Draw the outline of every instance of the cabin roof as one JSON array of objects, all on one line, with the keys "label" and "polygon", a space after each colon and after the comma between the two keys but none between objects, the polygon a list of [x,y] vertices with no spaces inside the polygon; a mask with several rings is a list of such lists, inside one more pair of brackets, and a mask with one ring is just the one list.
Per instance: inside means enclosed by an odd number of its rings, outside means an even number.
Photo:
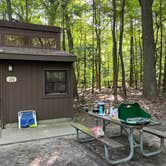
[{"label": "cabin roof", "polygon": [[0,28],[5,28],[16,29],[29,30],[42,31],[47,32],[51,32],[60,33],[61,32],[61,28],[59,27],[44,25],[40,25],[27,23],[19,22],[13,22],[0,20]]},{"label": "cabin roof", "polygon": [[0,59],[3,60],[27,60],[44,61],[52,61],[59,62],[57,61],[66,62],[74,62],[76,60],[76,56],[74,56],[63,51],[61,51],[53,49],[46,49],[32,48],[10,47],[0,47]]}]

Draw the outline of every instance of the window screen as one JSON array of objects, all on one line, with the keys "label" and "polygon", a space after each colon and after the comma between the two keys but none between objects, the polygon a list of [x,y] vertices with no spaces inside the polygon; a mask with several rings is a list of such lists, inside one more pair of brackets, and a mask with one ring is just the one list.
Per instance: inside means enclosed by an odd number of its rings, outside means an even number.
[{"label": "window screen", "polygon": [[46,71],[45,72],[45,94],[62,94],[67,93],[67,71],[63,70],[48,70]]}]

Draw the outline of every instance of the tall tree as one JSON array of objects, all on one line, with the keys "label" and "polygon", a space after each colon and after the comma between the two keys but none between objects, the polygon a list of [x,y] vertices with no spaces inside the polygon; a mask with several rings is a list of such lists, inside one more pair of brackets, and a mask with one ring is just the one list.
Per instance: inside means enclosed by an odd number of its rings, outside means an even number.
[{"label": "tall tree", "polygon": [[113,46],[112,54],[113,56],[113,89],[115,100],[116,102],[117,98],[117,88],[118,72],[117,57],[117,48],[116,33],[116,9],[117,11],[116,6],[116,0],[112,0],[113,12],[113,21],[112,30]]},{"label": "tall tree", "polygon": [[[142,87],[143,77],[143,51],[142,46],[141,37],[139,34],[139,47],[140,57],[139,55],[140,61],[140,84]],[[140,31],[140,30],[139,29],[139,31]]]},{"label": "tall tree", "polygon": [[164,70],[163,83],[163,91],[166,95],[166,38],[165,40],[165,52],[164,65]]},{"label": "tall tree", "polygon": [[163,41],[163,32],[162,17],[162,4],[161,0],[160,1],[160,14],[159,18],[160,30],[160,47],[159,62],[159,71],[158,86],[159,91],[161,87],[162,75],[162,51],[163,45],[162,47]]},{"label": "tall tree", "polygon": [[142,16],[142,25],[143,43],[143,49],[144,67],[144,76],[143,93],[144,97],[149,98],[155,98],[158,96],[157,85],[156,77],[155,62],[155,53],[154,38],[153,27],[152,12],[152,8],[153,0],[139,0],[141,8]]},{"label": "tall tree", "polygon": [[124,25],[124,15],[125,11],[124,13],[125,4],[125,0],[122,0],[121,16],[120,19],[120,32],[119,47],[119,55],[121,64],[122,74],[122,82],[123,94],[125,98],[127,94],[126,93],[126,87],[125,83],[126,85],[125,76],[125,72],[124,65],[123,56],[122,47],[123,39]]},{"label": "tall tree", "polygon": [[[69,53],[73,54],[74,52],[74,48],[73,37],[71,29],[71,17],[69,15],[69,10],[68,12],[67,7],[69,3],[69,1],[65,0],[67,1],[62,1],[62,6],[61,6],[63,11],[63,15],[65,20],[66,26],[66,30],[68,42],[69,49]],[[73,89],[73,95],[76,97],[78,97],[77,87],[77,83],[76,78],[74,66],[72,66],[73,78],[73,86],[74,84]]]},{"label": "tall tree", "polygon": [[75,53],[73,52],[74,50],[73,35],[72,36],[71,25],[71,17],[69,15],[69,11],[67,10],[67,6],[69,2],[67,1],[62,1],[62,6],[63,14],[65,21],[66,27],[65,27],[67,35],[69,50],[70,53]]},{"label": "tall tree", "polygon": [[[62,12],[62,19],[61,17],[62,21],[61,22],[62,26],[61,24],[62,28],[62,50],[65,51],[66,49],[66,36],[65,31],[66,33],[65,28],[65,23],[64,10],[60,11]],[[61,9],[63,9],[63,3],[61,0]]]},{"label": "tall tree", "polygon": [[11,0],[6,0],[7,6],[7,12],[9,21],[12,21],[12,13]]},{"label": "tall tree", "polygon": [[87,68],[86,70],[87,66],[87,37],[85,32],[84,37],[84,74],[83,75],[84,79],[84,83],[83,87],[84,91],[86,91],[87,85],[87,78],[86,80],[87,76],[86,75],[87,71],[86,73]]},{"label": "tall tree", "polygon": [[101,18],[100,14],[101,10],[101,4],[100,0],[95,0],[97,1],[93,1],[93,9],[94,23],[94,27],[95,35],[96,39],[94,44],[95,48],[95,66],[96,82],[96,88],[100,90],[101,90]]},{"label": "tall tree", "polygon": [[95,68],[94,70],[95,66],[94,63],[95,65],[95,33],[94,29],[95,23],[95,0],[93,0],[92,3],[92,20],[93,18],[92,27],[92,52],[91,50],[92,56],[92,85],[91,83],[92,89],[92,93],[94,93],[94,89],[95,83],[94,79],[95,77]]},{"label": "tall tree", "polygon": [[101,6],[100,2],[101,4],[100,0],[98,0],[97,8],[96,13],[96,29],[95,27],[96,31],[96,35],[97,41],[96,52],[97,50],[96,55],[97,55],[96,58],[96,62],[97,66],[96,64],[97,68],[96,67],[97,71],[96,69],[97,73],[96,71],[97,76],[96,74],[97,80],[97,89],[101,90],[101,18],[100,14],[101,16],[100,11],[101,13],[100,9],[101,11]]},{"label": "tall tree", "polygon": [[138,73],[139,69],[139,65],[137,64],[139,64],[138,53],[138,44],[137,39],[135,34],[134,37],[134,42],[135,44],[134,43],[135,47],[134,51],[135,49],[134,53],[135,57],[134,55],[134,63],[135,61],[134,66],[134,76],[135,80],[134,78],[135,85],[135,88],[138,89],[138,82],[139,76],[138,78],[139,73],[138,75],[139,71]]},{"label": "tall tree", "polygon": [[134,83],[134,44],[133,29],[133,20],[131,17],[130,22],[130,87],[132,87]]}]

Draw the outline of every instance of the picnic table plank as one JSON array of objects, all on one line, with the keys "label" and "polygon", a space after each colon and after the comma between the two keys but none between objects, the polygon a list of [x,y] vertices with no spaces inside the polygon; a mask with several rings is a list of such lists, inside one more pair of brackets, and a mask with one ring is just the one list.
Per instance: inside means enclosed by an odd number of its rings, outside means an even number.
[{"label": "picnic table plank", "polygon": [[159,127],[159,128],[148,127],[144,127],[143,130],[143,131],[157,136],[160,137],[166,138],[166,130],[163,130],[163,129]]}]

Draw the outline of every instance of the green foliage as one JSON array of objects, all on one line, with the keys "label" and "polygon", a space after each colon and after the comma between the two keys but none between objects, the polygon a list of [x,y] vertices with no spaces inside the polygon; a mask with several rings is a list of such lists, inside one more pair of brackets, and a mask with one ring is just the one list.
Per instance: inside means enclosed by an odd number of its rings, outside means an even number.
[{"label": "green foliage", "polygon": [[5,19],[5,15],[7,10],[7,6],[5,0],[1,0],[0,3],[1,1],[0,6],[0,19],[3,19],[1,20]]},{"label": "green foliage", "polygon": [[[84,80],[84,66],[85,60],[84,58],[86,50],[86,74],[87,86],[90,87],[93,81],[96,82],[92,78],[93,54],[93,49],[96,48],[96,35],[94,44],[92,40],[94,29],[97,25],[93,25],[93,14],[92,1],[86,0],[85,1],[81,0],[30,0],[25,1],[15,0],[11,0],[12,6],[13,17],[15,20],[39,24],[45,24],[59,26],[63,27],[65,30],[70,27],[74,43],[74,53],[77,57],[76,69],[76,73],[78,81],[78,84],[82,84],[80,80]],[[140,42],[141,38],[141,11],[140,6],[138,0],[133,0],[131,1],[126,1],[125,12],[124,28],[123,51],[123,55],[125,66],[126,76],[127,82],[129,81],[130,69],[130,39],[131,35],[130,24],[131,19],[133,22],[134,39],[135,61],[134,60],[135,71],[140,76],[141,64],[140,66],[141,58],[141,51],[142,43]],[[98,10],[100,10],[101,27],[97,27],[101,29],[101,72],[102,76],[101,80],[103,86],[108,86],[112,81],[113,72],[112,65],[112,33],[111,29],[112,25],[112,2],[109,0],[96,0],[96,6]],[[118,45],[119,41],[120,17],[121,10],[122,0],[117,0],[117,27],[116,25],[117,32],[116,36]],[[153,6],[153,10],[154,18],[156,18],[158,24],[160,13],[160,0],[154,0]],[[1,0],[0,7],[0,19],[7,19],[7,8],[5,0]],[[161,0],[162,4],[163,35],[166,30],[166,20],[166,1]],[[156,21],[154,24],[155,40],[158,36],[158,40],[161,38],[157,34],[156,30],[157,26]],[[121,69],[119,63],[119,80],[121,80]],[[68,20],[64,21],[64,16],[67,12]],[[65,43],[67,47],[69,44],[67,41],[67,34],[65,39]],[[160,44],[157,42],[157,48],[160,48]],[[163,55],[162,63],[164,66],[164,57]],[[70,49],[66,48],[67,52]],[[164,48],[162,53],[164,54]],[[96,68],[94,65],[94,71]],[[155,68],[158,69],[158,66]],[[160,33],[160,27],[159,30]],[[163,67],[162,70],[163,73]]]}]

